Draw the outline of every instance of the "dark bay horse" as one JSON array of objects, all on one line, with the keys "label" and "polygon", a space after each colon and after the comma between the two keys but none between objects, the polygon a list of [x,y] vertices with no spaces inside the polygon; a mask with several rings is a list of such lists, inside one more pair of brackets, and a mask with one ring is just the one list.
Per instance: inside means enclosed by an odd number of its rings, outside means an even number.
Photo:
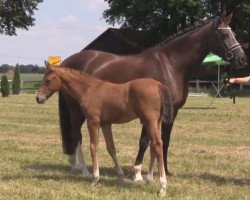
[{"label": "dark bay horse", "polygon": [[[180,108],[185,104],[188,93],[188,85],[191,75],[194,74],[208,53],[211,52],[220,56],[231,63],[231,68],[236,69],[244,67],[247,61],[246,56],[242,48],[236,40],[229,25],[233,14],[227,15],[224,12],[221,17],[195,27],[170,40],[166,43],[160,46],[150,48],[138,54],[134,55],[123,56],[92,50],[87,50],[74,54],[63,61],[62,65],[83,71],[101,79],[116,83],[124,83],[134,79],[145,77],[151,78],[159,81],[164,84],[168,85],[172,96],[174,108],[174,116],[176,116]],[[70,155],[69,158],[72,168],[76,167],[76,153],[80,147],[82,137],[81,132],[81,127],[85,120],[85,117],[81,115],[80,109],[78,103],[71,98],[66,92],[61,91],[59,95],[59,103],[61,131],[64,153]],[[147,136],[145,127],[143,127],[139,144],[139,150],[135,162],[136,180],[142,179],[141,172],[141,165],[144,154],[149,144],[149,139]],[[164,164],[166,173],[169,174],[167,163],[167,156],[171,132],[173,123],[162,123],[161,129],[162,133],[161,135],[163,143]],[[81,166],[87,174],[87,170],[83,161]]]},{"label": "dark bay horse", "polygon": [[87,120],[87,125],[90,137],[90,147],[93,165],[93,185],[96,185],[99,179],[99,165],[97,152],[98,150],[98,142],[99,128],[101,127],[103,131],[107,149],[115,164],[115,167],[119,177],[123,180],[124,176],[117,158],[113,139],[112,135],[111,124],[115,123],[118,124],[125,123],[138,118],[145,128],[150,139],[151,159],[152,165],[155,157],[157,158],[159,175],[159,196],[165,196],[166,190],[166,178],[163,160],[162,143],[159,133],[162,120],[166,123],[171,123],[173,119],[173,107],[171,95],[169,90],[166,86],[155,80],[147,78],[137,79],[121,84],[117,84],[104,81],[73,69],[53,67],[46,63],[47,71],[45,75],[36,97],[38,103],[44,103],[51,95],[60,90],[66,92],[80,105],[80,110]]}]

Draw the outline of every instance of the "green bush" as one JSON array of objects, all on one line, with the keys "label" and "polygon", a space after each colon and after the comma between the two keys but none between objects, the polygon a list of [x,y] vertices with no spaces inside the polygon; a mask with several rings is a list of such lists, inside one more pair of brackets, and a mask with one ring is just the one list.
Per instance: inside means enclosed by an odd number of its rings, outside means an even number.
[{"label": "green bush", "polygon": [[1,89],[2,97],[8,97],[9,95],[9,83],[6,75],[3,75],[1,79]]},{"label": "green bush", "polygon": [[12,83],[12,88],[13,94],[19,94],[21,89],[21,84],[20,73],[17,66],[16,65],[13,78]]}]

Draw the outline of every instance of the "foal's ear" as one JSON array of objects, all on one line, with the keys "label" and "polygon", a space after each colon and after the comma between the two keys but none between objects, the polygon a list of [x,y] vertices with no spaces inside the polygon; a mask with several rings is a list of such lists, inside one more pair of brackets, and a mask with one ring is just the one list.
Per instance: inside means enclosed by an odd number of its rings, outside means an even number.
[{"label": "foal's ear", "polygon": [[49,71],[53,71],[53,65],[52,65],[47,61],[45,61],[46,70]]},{"label": "foal's ear", "polygon": [[49,70],[51,69],[51,67],[48,61],[44,60],[46,61],[44,61],[46,69]]}]

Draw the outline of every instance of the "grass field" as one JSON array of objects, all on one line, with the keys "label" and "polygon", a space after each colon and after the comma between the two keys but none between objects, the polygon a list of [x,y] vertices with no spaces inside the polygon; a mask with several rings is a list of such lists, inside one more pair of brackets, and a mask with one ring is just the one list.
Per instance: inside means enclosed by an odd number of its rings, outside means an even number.
[{"label": "grass field", "polygon": [[[34,94],[22,94],[18,96],[12,95],[8,98],[0,98],[0,190],[0,199],[6,200],[33,199],[55,200],[68,199],[156,199],[157,177],[151,185],[144,183],[132,183],[133,175],[132,168],[138,148],[138,140],[141,126],[137,120],[127,124],[114,126],[114,135],[119,159],[124,170],[127,181],[124,185],[118,183],[111,159],[106,151],[103,137],[100,133],[99,153],[101,177],[99,187],[90,187],[91,180],[82,178],[80,174],[72,174],[68,165],[66,156],[62,154],[61,142],[59,133],[57,95],[55,95],[44,105],[36,104]],[[250,199],[250,98],[238,98],[235,105],[226,99],[225,105],[221,99],[216,99],[211,110],[205,108],[213,98],[207,97],[189,97],[185,107],[180,110],[174,126],[171,141],[169,166],[174,175],[168,178],[167,195],[164,199],[197,199],[222,200],[226,199],[245,200]],[[84,151],[89,168],[91,169],[91,160],[89,150],[89,138],[84,125],[82,131],[84,135]],[[149,152],[147,152],[143,165],[144,175],[148,166]]]}]

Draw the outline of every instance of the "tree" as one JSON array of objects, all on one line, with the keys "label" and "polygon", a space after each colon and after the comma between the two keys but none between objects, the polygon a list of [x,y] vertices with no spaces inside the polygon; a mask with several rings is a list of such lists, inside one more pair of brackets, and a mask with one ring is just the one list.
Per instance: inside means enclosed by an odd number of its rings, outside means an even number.
[{"label": "tree", "polygon": [[171,35],[183,30],[184,29],[191,26],[196,25],[213,17],[216,16],[224,10],[234,12],[234,17],[231,25],[233,28],[241,38],[250,38],[250,0],[240,0],[242,1],[234,0],[211,0],[207,1],[201,0],[104,0],[109,4],[109,8],[104,11],[103,16],[109,24],[119,23],[123,28],[130,28],[136,30],[145,30],[151,32],[156,39],[154,40],[162,40]]},{"label": "tree", "polygon": [[20,75],[18,67],[18,63],[17,66],[15,68],[14,74],[12,82],[12,90],[13,94],[19,94],[21,89],[21,82]]},{"label": "tree", "polygon": [[34,24],[35,19],[33,17],[35,9],[36,10],[39,3],[43,2],[43,0],[0,0],[0,34],[12,35],[16,35],[16,28],[24,29],[28,30],[28,27],[33,26]]},{"label": "tree", "polygon": [[2,97],[8,97],[9,95],[9,83],[6,75],[3,75],[1,79],[1,89]]}]

